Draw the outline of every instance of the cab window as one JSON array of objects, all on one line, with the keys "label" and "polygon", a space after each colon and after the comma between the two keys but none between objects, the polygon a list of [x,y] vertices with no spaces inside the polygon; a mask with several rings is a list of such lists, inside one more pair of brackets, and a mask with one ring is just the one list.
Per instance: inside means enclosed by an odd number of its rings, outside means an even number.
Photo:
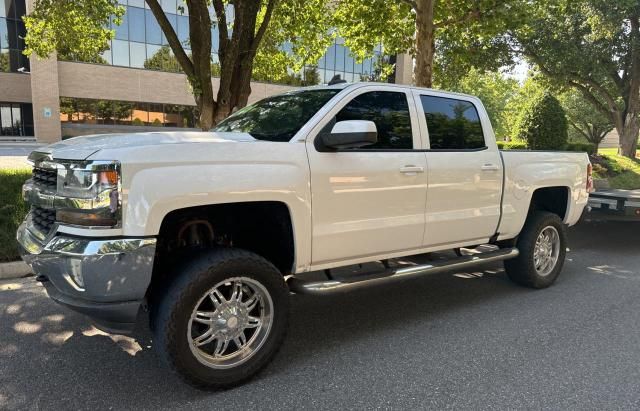
[{"label": "cab window", "polygon": [[336,116],[336,121],[357,120],[369,120],[376,124],[379,141],[375,144],[362,147],[357,150],[368,150],[372,149],[383,150],[413,149],[413,140],[408,103],[406,93],[387,91],[373,91],[359,95],[349,102]]},{"label": "cab window", "polygon": [[421,95],[421,100],[427,125],[431,150],[457,150],[480,149],[485,147],[485,141],[478,112],[475,106],[470,102],[457,99]]}]

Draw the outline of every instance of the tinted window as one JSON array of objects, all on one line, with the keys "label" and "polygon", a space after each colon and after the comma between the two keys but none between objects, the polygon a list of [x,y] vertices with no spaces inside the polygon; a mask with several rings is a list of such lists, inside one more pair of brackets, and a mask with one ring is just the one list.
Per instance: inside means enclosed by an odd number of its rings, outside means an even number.
[{"label": "tinted window", "polygon": [[229,132],[247,132],[255,138],[261,140],[285,142],[290,140],[307,121],[335,95],[341,90],[335,89],[325,89],[323,90],[308,90],[293,92],[267,98],[240,110],[218,124],[212,131]]},{"label": "tinted window", "polygon": [[380,91],[375,91],[359,95],[349,102],[336,116],[336,121],[355,120],[367,120],[372,121],[376,124],[378,135],[378,143],[361,148],[365,149],[413,149],[413,144],[410,117],[406,94],[398,92]]},{"label": "tinted window", "polygon": [[430,96],[421,96],[421,100],[425,115],[429,136],[431,149],[476,149],[485,147],[485,143],[480,120],[475,106],[470,102],[454,99]]}]

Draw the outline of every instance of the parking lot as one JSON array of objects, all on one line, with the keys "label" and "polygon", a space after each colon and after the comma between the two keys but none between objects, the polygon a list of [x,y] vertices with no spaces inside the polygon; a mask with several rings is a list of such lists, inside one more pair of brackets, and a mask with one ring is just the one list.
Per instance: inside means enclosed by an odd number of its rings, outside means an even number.
[{"label": "parking lot", "polygon": [[536,291],[513,286],[498,266],[482,273],[445,273],[395,285],[329,297],[293,296],[290,332],[276,360],[255,379],[238,388],[220,392],[200,392],[185,385],[159,363],[149,331],[142,329],[136,339],[100,333],[83,317],[52,303],[33,279],[0,282],[0,409],[175,409],[360,408],[526,408],[531,409],[640,408],[640,225],[617,223],[583,223],[570,230],[570,249],[563,273],[554,287]]}]

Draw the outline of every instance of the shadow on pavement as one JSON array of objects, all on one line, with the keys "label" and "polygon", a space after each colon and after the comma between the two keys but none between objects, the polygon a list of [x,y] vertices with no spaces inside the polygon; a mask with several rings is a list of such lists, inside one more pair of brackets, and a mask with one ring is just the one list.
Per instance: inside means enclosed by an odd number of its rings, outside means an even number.
[{"label": "shadow on pavement", "polygon": [[[21,280],[13,284],[0,282],[0,408],[95,408],[150,408],[159,405],[169,408],[203,398],[230,397],[229,392],[207,393],[191,389],[168,371],[152,349],[153,341],[147,328],[140,330],[134,338],[108,335],[95,330],[85,318],[51,302],[41,287],[32,280]],[[238,397],[260,385],[266,390],[277,390],[291,382],[292,374],[309,372],[317,367],[328,367],[328,357],[358,356],[363,342],[380,341],[380,351],[386,355],[398,348],[402,350],[412,338],[412,329],[429,330],[436,336],[448,327],[456,327],[471,334],[483,325],[473,321],[475,311],[496,316],[504,311],[506,305],[538,299],[541,293],[515,286],[509,282],[500,266],[456,277],[453,273],[438,274],[409,282],[330,297],[292,296],[291,330],[278,357],[258,378],[231,392]],[[621,254],[638,254],[640,242],[640,226],[611,223],[584,223],[570,231],[572,258],[578,253],[598,253],[600,259]],[[557,287],[548,290],[552,295],[585,280],[579,274],[589,270],[589,263],[577,259],[566,264],[581,268],[560,277]],[[411,343],[423,350],[443,350],[435,342],[418,336],[419,341]]]}]

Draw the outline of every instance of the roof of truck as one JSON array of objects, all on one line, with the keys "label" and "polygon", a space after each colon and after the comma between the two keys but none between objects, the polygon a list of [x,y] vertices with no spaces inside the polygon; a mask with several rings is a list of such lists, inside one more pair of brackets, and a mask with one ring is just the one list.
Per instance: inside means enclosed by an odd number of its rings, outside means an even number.
[{"label": "roof of truck", "polygon": [[406,85],[390,83],[374,82],[359,82],[353,83],[346,82],[330,85],[325,84],[323,85],[318,85],[299,88],[289,91],[292,92],[302,90],[332,89],[336,89],[340,90],[348,88],[358,88],[368,86],[384,86],[423,91],[427,91],[445,94],[453,96],[459,96],[477,99],[477,96],[461,93],[443,90]]}]

